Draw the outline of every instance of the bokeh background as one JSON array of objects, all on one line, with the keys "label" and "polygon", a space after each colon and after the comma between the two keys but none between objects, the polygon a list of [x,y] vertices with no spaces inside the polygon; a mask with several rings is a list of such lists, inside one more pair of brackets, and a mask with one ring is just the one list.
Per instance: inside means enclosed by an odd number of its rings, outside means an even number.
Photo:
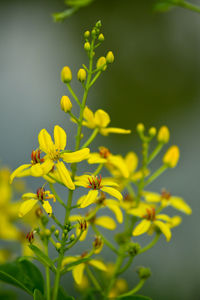
[{"label": "bokeh background", "polygon": [[[88,104],[93,109],[103,108],[110,113],[113,126],[133,129],[133,133],[129,136],[110,135],[109,137],[99,137],[92,150],[103,144],[116,153],[126,154],[129,150],[140,151],[140,144],[135,129],[137,123],[142,121],[146,127],[168,125],[171,131],[171,144],[177,144],[181,150],[181,158],[178,167],[165,173],[150,188],[159,191],[165,187],[173,194],[183,196],[193,209],[193,216],[183,216],[183,224],[174,230],[171,242],[166,244],[164,236],[152,250],[137,258],[135,264],[125,275],[131,288],[134,284],[133,279],[136,264],[151,267],[153,275],[146,283],[141,293],[150,296],[155,300],[200,300],[200,230],[199,163],[200,143],[199,139],[200,87],[200,15],[181,9],[176,9],[164,14],[157,14],[152,11],[153,1],[147,0],[109,0],[97,0],[90,6],[81,10],[62,24],[53,23],[51,14],[64,9],[63,0],[39,1],[12,0],[0,2],[1,17],[0,22],[0,131],[1,142],[0,153],[1,165],[9,165],[12,169],[30,160],[30,154],[37,144],[37,134],[43,127],[52,132],[53,126],[57,124],[66,128],[68,135],[68,143],[73,144],[75,129],[60,110],[59,103],[61,96],[67,92],[60,80],[60,70],[65,65],[69,65],[75,75],[81,64],[88,62],[83,47],[83,32],[91,27],[97,20],[102,19],[105,41],[98,53],[102,55],[109,50],[113,51],[116,59],[114,64],[101,76],[96,85],[91,91]],[[66,290],[70,286],[71,274],[62,280]],[[37,180],[28,180],[29,187],[34,190],[37,186]],[[81,95],[80,84],[74,80],[73,85]],[[106,260],[114,260],[109,251],[105,250]],[[155,162],[154,167],[159,167],[161,156]],[[31,298],[22,293],[23,300]]]}]

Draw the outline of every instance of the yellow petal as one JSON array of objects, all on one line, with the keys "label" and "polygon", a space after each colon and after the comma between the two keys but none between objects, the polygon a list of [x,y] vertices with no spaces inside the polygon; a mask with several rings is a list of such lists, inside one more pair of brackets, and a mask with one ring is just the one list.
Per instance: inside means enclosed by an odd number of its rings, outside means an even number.
[{"label": "yellow petal", "polygon": [[64,257],[64,259],[62,261],[62,268],[66,265],[74,262],[77,261],[78,258],[77,257],[73,257],[69,256],[70,257]]},{"label": "yellow petal", "polygon": [[10,178],[9,182],[12,183],[12,182],[15,177],[19,177],[20,173],[22,173],[22,171],[23,171],[31,166],[31,164],[26,164],[22,165],[19,167],[14,171],[12,173],[10,177]]},{"label": "yellow petal", "polygon": [[162,220],[168,222],[170,222],[171,218],[167,215],[163,214],[158,214],[156,217],[156,219]]},{"label": "yellow petal", "polygon": [[107,271],[107,269],[106,265],[102,262],[98,260],[94,259],[91,259],[88,264],[102,271]]},{"label": "yellow petal", "polygon": [[165,236],[167,241],[169,241],[171,238],[171,232],[169,227],[170,226],[166,224],[161,221],[154,221],[154,223],[161,231]]},{"label": "yellow petal", "polygon": [[85,270],[85,264],[83,263],[78,265],[74,267],[73,266],[72,273],[73,277],[75,281],[78,285],[82,283],[84,268]]},{"label": "yellow petal", "polygon": [[108,208],[114,213],[118,222],[121,223],[123,222],[123,215],[121,210],[118,206],[117,204],[116,206],[116,201],[112,200],[106,200],[105,203]]},{"label": "yellow petal", "polygon": [[160,202],[161,200],[161,196],[160,194],[146,191],[144,191],[143,194],[142,194],[147,202]]},{"label": "yellow petal", "polygon": [[150,226],[151,226],[151,222],[148,220],[142,220],[134,229],[132,233],[134,235],[132,236],[137,236],[141,235],[149,230]]},{"label": "yellow petal", "polygon": [[[84,241],[87,235],[89,227],[89,223],[88,222],[87,229],[84,231],[83,232],[79,240],[80,241]],[[76,231],[76,236],[79,236],[80,232],[80,229],[78,224]]]},{"label": "yellow petal", "polygon": [[95,224],[110,230],[115,230],[116,226],[116,225],[115,221],[111,218],[107,216],[99,216],[101,217],[97,217],[95,220]]},{"label": "yellow petal", "polygon": [[42,205],[47,214],[50,215],[52,214],[52,208],[48,201],[44,201]]},{"label": "yellow petal", "polygon": [[30,171],[32,176],[36,177],[40,177],[43,176],[43,169],[41,165],[42,164],[37,163],[37,164],[31,166]]},{"label": "yellow petal", "polygon": [[171,218],[169,224],[170,228],[173,228],[179,225],[182,221],[182,220],[180,216],[175,216]]},{"label": "yellow petal", "polygon": [[116,189],[111,187],[104,186],[100,189],[103,191],[109,194],[117,199],[121,201],[123,198],[122,194],[117,190]]},{"label": "yellow petal", "polygon": [[51,160],[47,158],[46,160],[45,158],[45,162],[41,165],[41,167],[43,171],[43,175],[45,175],[49,173],[52,169],[54,165],[54,162]]},{"label": "yellow petal", "polygon": [[79,215],[72,215],[69,217],[69,221],[72,222],[78,222],[78,219],[79,221],[82,217]]},{"label": "yellow petal", "polygon": [[23,217],[26,214],[37,204],[38,200],[34,199],[29,199],[31,200],[27,200],[22,203],[19,209],[19,217]]},{"label": "yellow petal", "polygon": [[69,163],[81,162],[83,160],[87,159],[89,155],[90,149],[88,148],[84,148],[84,149],[69,153],[65,153],[61,154],[62,159],[66,162]]},{"label": "yellow petal", "polygon": [[54,146],[50,135],[47,131],[46,129],[42,129],[39,134],[38,136],[38,140],[40,149],[46,153],[49,153],[50,151],[53,147]]},{"label": "yellow petal", "polygon": [[83,115],[84,119],[88,122],[85,122],[83,125],[88,127],[92,129],[96,127],[95,123],[94,116],[93,112],[86,106],[84,110]]},{"label": "yellow petal", "polygon": [[108,160],[110,164],[111,164],[120,170],[123,176],[123,177],[128,178],[129,176],[129,171],[126,164],[125,163],[122,157],[118,155],[111,155]]},{"label": "yellow petal", "polygon": [[103,128],[107,127],[107,126],[110,122],[110,118],[108,114],[104,111],[100,109],[96,111],[94,115],[95,121],[96,126]]},{"label": "yellow petal", "polygon": [[115,182],[113,178],[103,178],[101,182],[103,186],[106,185],[104,186],[118,187],[119,186],[118,183]]},{"label": "yellow petal", "polygon": [[98,195],[98,190],[90,190],[87,195],[83,200],[83,201],[80,206],[82,208],[84,208],[94,203],[95,202]]},{"label": "yellow petal", "polygon": [[119,128],[116,128],[111,127],[107,128],[102,128],[100,129],[100,133],[105,136],[106,136],[111,133],[120,134],[130,134],[131,132],[131,130],[127,130]]},{"label": "yellow petal", "polygon": [[37,195],[34,193],[26,193],[22,195],[22,199],[24,200],[33,199],[37,199]]},{"label": "yellow petal", "polygon": [[107,161],[107,159],[101,157],[99,153],[91,153],[88,158],[88,163],[91,164],[95,164],[106,163]]},{"label": "yellow petal", "polygon": [[74,182],[73,184],[70,174],[69,173],[69,172],[65,166],[63,162],[58,161],[56,165],[57,167],[58,173],[60,177],[60,178],[64,185],[66,185],[69,189],[74,190],[75,188]]},{"label": "yellow petal", "polygon": [[138,159],[137,155],[133,152],[130,152],[126,155],[125,160],[126,164],[128,169],[130,173],[133,173],[136,169],[138,165]]},{"label": "yellow petal", "polygon": [[192,210],[188,204],[186,203],[185,202],[182,198],[178,197],[171,197],[170,200],[171,207],[172,206],[177,209],[187,214],[191,214],[192,212]]},{"label": "yellow petal", "polygon": [[66,146],[67,138],[67,136],[64,130],[64,129],[57,125],[54,128],[54,140],[56,149],[60,150],[64,150]]}]

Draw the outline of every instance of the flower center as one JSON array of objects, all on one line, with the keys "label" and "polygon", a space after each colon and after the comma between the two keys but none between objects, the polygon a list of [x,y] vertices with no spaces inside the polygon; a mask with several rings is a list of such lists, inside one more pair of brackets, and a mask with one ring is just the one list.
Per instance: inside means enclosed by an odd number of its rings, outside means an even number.
[{"label": "flower center", "polygon": [[44,158],[42,158],[40,157],[41,151],[42,150],[35,150],[35,151],[33,150],[31,154],[31,161],[32,165],[39,163],[40,163],[44,162]]},{"label": "flower center", "polygon": [[38,200],[43,201],[45,200],[45,189],[41,187],[37,189],[37,194],[36,192]]},{"label": "flower center", "polygon": [[111,154],[108,148],[104,147],[99,147],[99,153],[102,158],[108,158],[110,155]]},{"label": "flower center", "polygon": [[155,221],[156,219],[156,215],[155,208],[152,208],[148,209],[147,207],[146,212],[147,210],[147,214],[142,217],[150,221]]},{"label": "flower center", "polygon": [[50,159],[54,161],[58,161],[60,157],[60,150],[58,149],[52,149],[49,153],[49,155]]},{"label": "flower center", "polygon": [[98,190],[102,188],[103,186],[101,184],[102,178],[100,174],[99,179],[96,175],[96,177],[93,177],[89,178],[88,176],[89,186],[88,184],[87,188],[95,189],[93,190]]},{"label": "flower center", "polygon": [[163,189],[161,193],[161,197],[162,199],[169,200],[171,196],[170,192],[169,192],[164,189]]}]

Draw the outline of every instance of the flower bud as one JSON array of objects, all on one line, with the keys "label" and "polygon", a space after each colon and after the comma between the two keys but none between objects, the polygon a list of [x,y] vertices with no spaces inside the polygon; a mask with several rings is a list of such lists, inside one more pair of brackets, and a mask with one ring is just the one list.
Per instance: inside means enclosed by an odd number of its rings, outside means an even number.
[{"label": "flower bud", "polygon": [[95,38],[96,36],[96,30],[94,28],[91,32],[92,37]]},{"label": "flower bud", "polygon": [[163,159],[163,163],[168,166],[168,167],[173,168],[177,165],[179,158],[180,154],[179,149],[177,146],[171,146],[167,151],[164,156]]},{"label": "flower bud", "polygon": [[90,50],[90,43],[89,42],[85,42],[84,47],[85,50],[88,51]]},{"label": "flower bud", "polygon": [[107,67],[106,62],[106,58],[102,56],[102,57],[99,58],[96,65],[97,69],[102,69],[102,71],[105,71]]},{"label": "flower bud", "polygon": [[145,129],[144,125],[142,123],[138,123],[136,129],[138,133],[143,133]]},{"label": "flower bud", "polygon": [[140,267],[137,272],[141,280],[142,279],[146,279],[150,277],[151,275],[151,270],[149,268],[141,267]]},{"label": "flower bud", "polygon": [[98,40],[101,42],[105,41],[104,40],[104,35],[102,33],[98,36]]},{"label": "flower bud", "polygon": [[71,82],[72,78],[72,76],[71,69],[67,66],[63,67],[63,68],[61,72],[61,79],[64,83],[68,83]]},{"label": "flower bud", "polygon": [[163,126],[159,129],[157,137],[158,142],[163,143],[168,143],[170,137],[170,133],[168,128],[167,126]]},{"label": "flower bud", "polygon": [[85,31],[84,36],[85,39],[89,38],[90,34],[90,31]]},{"label": "flower bud", "polygon": [[75,235],[73,233],[70,237],[70,240],[71,242],[75,240]]},{"label": "flower bud", "polygon": [[60,101],[60,105],[62,110],[66,113],[71,111],[72,105],[71,101],[70,101],[69,97],[64,95],[64,97],[63,95]]},{"label": "flower bud", "polygon": [[149,134],[152,138],[153,137],[155,136],[157,131],[155,127],[151,127],[149,130]]},{"label": "flower bud", "polygon": [[59,236],[59,230],[56,230],[54,233],[55,237],[58,238]]},{"label": "flower bud", "polygon": [[62,247],[61,243],[56,243],[56,249],[59,251],[61,248]]},{"label": "flower bud", "polygon": [[128,252],[130,256],[134,256],[133,257],[138,254],[141,248],[140,244],[136,243],[132,243],[130,244],[129,244],[128,248]]},{"label": "flower bud", "polygon": [[53,232],[55,231],[55,225],[52,225],[50,229],[52,233]]},{"label": "flower bud", "polygon": [[106,56],[106,59],[107,63],[113,63],[114,61],[114,56],[112,51],[109,51]]},{"label": "flower bud", "polygon": [[120,292],[120,294],[123,293],[128,290],[128,285],[126,281],[127,280],[122,279],[124,278],[120,278],[116,280],[115,289],[117,289],[118,292]]},{"label": "flower bud", "polygon": [[84,82],[86,79],[86,71],[82,68],[80,68],[77,74],[77,78],[80,82]]},{"label": "flower bud", "polygon": [[47,237],[50,237],[51,235],[51,231],[49,229],[45,229],[45,232],[44,232]]}]

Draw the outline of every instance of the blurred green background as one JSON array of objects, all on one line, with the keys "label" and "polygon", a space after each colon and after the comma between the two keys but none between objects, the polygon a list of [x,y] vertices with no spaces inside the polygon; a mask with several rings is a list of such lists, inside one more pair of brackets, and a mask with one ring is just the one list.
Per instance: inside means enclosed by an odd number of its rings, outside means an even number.
[{"label": "blurred green background", "polygon": [[[168,244],[163,237],[151,251],[136,259],[136,264],[125,274],[131,288],[134,284],[135,265],[145,265],[151,268],[153,274],[140,293],[150,296],[155,300],[200,300],[200,232],[199,228],[200,200],[198,187],[199,181],[199,154],[200,143],[199,139],[200,87],[200,15],[179,8],[164,14],[157,14],[152,11],[153,1],[145,0],[109,0],[97,0],[90,6],[81,10],[62,24],[53,23],[51,14],[64,9],[63,1],[52,0],[34,1],[13,0],[0,2],[1,17],[0,22],[0,135],[1,139],[0,156],[2,165],[9,165],[12,169],[30,160],[30,154],[37,144],[37,134],[43,127],[51,131],[56,123],[68,131],[68,143],[72,144],[75,131],[63,112],[60,111],[59,102],[62,95],[67,92],[60,80],[60,71],[64,65],[70,65],[75,79],[77,71],[82,63],[87,63],[87,58],[83,48],[83,32],[88,29],[98,20],[102,21],[105,41],[98,51],[99,55],[106,54],[107,50],[113,50],[116,59],[114,64],[105,71],[91,91],[88,104],[93,109],[104,108],[111,116],[113,126],[132,129],[133,133],[129,136],[110,135],[109,137],[99,137],[97,142],[92,146],[95,151],[98,145],[104,145],[110,148],[113,153],[126,153],[131,150],[140,152],[140,144],[135,129],[137,123],[142,121],[146,127],[168,125],[171,131],[171,144],[177,144],[181,150],[181,159],[177,168],[166,173],[153,184],[151,188],[158,191],[165,187],[173,194],[183,196],[193,209],[193,216],[183,216],[183,224],[174,230],[172,240]],[[71,275],[63,280],[64,287],[68,289]],[[73,85],[81,95],[80,84],[74,80]],[[37,180],[29,181],[29,185],[34,189],[37,185]],[[114,260],[110,253],[105,250],[108,260]],[[156,160],[154,167],[159,166],[161,157]],[[27,296],[22,294],[24,300]]]}]

